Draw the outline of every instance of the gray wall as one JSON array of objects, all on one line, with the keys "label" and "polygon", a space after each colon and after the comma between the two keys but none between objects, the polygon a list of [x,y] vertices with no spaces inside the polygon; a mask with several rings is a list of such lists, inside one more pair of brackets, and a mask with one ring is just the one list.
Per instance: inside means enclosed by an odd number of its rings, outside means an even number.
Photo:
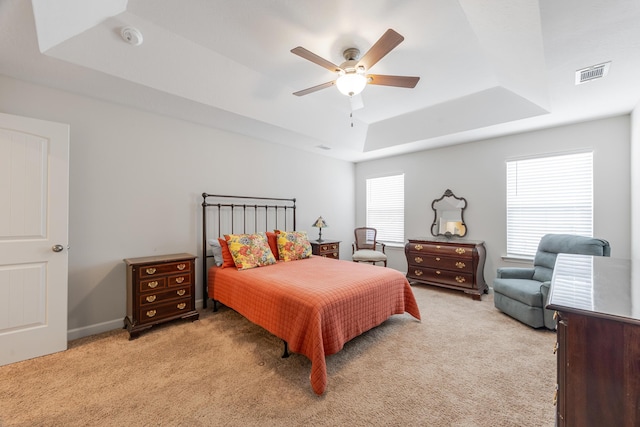
[{"label": "gray wall", "polygon": [[[353,164],[221,131],[39,86],[0,76],[0,112],[71,124],[70,170],[69,337],[74,338],[121,327],[126,302],[124,258],[179,252],[200,253],[200,194],[204,192],[298,198],[298,229],[307,230],[313,238],[318,232],[309,225],[321,214],[331,226],[322,232],[325,237],[342,240],[341,259],[350,259],[353,228],[364,224],[364,187],[366,177],[405,172],[405,237],[428,236],[433,216],[429,203],[448,188],[469,201],[465,215],[470,239],[485,240],[489,252],[484,277],[491,284],[497,267],[507,264],[501,258],[505,253],[505,160],[525,156],[589,149],[594,149],[595,185],[595,235],[610,240],[616,257],[629,257],[631,248],[630,162],[631,120],[629,115],[420,152],[386,159]],[[406,272],[403,248],[389,248],[390,266]],[[199,299],[201,279],[199,267],[197,275]],[[332,180],[313,178],[327,175],[328,170]],[[634,114],[634,129],[639,126]]]},{"label": "gray wall", "polygon": [[[469,205],[464,215],[468,230],[467,239],[484,240],[488,251],[484,277],[491,286],[497,268],[506,265],[518,266],[522,263],[502,260],[506,253],[506,176],[505,161],[523,157],[586,150],[594,150],[594,235],[609,240],[612,246],[612,256],[630,258],[630,116],[626,115],[617,117],[491,139],[378,160],[364,162],[356,164],[356,226],[365,223],[365,179],[380,174],[405,172],[405,237],[409,238],[430,236],[429,228],[433,220],[432,200],[440,197],[446,189],[451,189],[457,196],[466,198]],[[402,250],[396,249],[390,256],[390,266],[406,272],[406,262]]]},{"label": "gray wall", "polygon": [[[242,136],[30,84],[0,76],[0,112],[70,124],[69,291],[68,337],[75,338],[120,327],[126,312],[126,295],[124,258],[183,252],[201,255],[201,192],[273,197],[297,197],[298,229],[308,231],[311,237],[317,238],[318,230],[310,226],[321,214],[331,226],[323,231],[323,236],[343,240],[341,258],[350,259],[350,246],[354,225],[354,164],[273,144],[268,144]],[[201,272],[197,262],[197,299],[201,299]]]}]

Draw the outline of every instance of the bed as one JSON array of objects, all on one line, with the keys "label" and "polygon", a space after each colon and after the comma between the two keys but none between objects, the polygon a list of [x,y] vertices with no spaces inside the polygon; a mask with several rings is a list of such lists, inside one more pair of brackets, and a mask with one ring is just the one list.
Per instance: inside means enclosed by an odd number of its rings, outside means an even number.
[{"label": "bed", "polygon": [[[203,261],[204,300],[211,298],[214,304],[221,303],[285,341],[285,355],[288,350],[307,356],[311,362],[310,380],[313,391],[319,395],[325,392],[327,385],[327,371],[325,357],[341,350],[346,342],[380,324],[393,315],[407,313],[420,321],[420,312],[408,281],[403,274],[393,269],[314,256],[288,261],[280,260],[272,264],[243,269],[213,265]],[[203,259],[211,258],[207,251],[208,242],[225,234],[239,234],[258,233],[258,229],[268,230],[295,229],[295,199],[269,199],[232,196],[219,196],[203,193]]]}]

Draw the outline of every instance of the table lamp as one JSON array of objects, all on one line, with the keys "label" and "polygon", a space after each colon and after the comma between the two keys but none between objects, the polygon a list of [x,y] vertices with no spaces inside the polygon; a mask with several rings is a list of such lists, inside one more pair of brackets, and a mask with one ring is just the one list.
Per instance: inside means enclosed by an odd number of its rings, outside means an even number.
[{"label": "table lamp", "polygon": [[322,228],[324,227],[328,227],[328,226],[324,219],[320,216],[312,225],[312,227],[316,227],[319,228],[319,237],[317,241],[320,242],[322,242],[322,236],[321,238]]}]

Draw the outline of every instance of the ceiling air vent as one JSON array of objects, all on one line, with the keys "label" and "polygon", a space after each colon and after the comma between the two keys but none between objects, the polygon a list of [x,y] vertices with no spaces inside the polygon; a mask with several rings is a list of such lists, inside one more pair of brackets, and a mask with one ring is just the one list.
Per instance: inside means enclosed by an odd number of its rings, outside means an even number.
[{"label": "ceiling air vent", "polygon": [[605,77],[607,75],[611,62],[612,61],[596,65],[576,71],[575,80],[576,85],[585,83]]}]

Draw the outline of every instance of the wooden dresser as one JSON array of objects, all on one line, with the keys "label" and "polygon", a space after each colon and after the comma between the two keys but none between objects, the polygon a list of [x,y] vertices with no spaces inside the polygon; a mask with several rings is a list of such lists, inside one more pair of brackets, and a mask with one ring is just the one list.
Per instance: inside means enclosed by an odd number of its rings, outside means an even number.
[{"label": "wooden dresser", "polygon": [[410,239],[405,246],[405,252],[408,267],[407,278],[410,283],[420,283],[460,290],[471,295],[473,299],[480,300],[481,295],[488,292],[488,287],[484,279],[484,266],[486,255],[486,250],[483,241],[457,240],[451,240],[435,238],[420,238],[418,239]]},{"label": "wooden dresser", "polygon": [[315,241],[310,241],[312,248],[312,254],[335,259],[339,259],[339,247],[340,241],[328,240],[322,240],[321,242]]},{"label": "wooden dresser", "polygon": [[195,256],[185,253],[168,255],[124,259],[126,266],[127,288],[127,315],[124,320],[124,324],[130,335],[130,339],[137,337],[140,332],[157,324],[180,318],[184,319],[197,320],[199,315],[195,308]]},{"label": "wooden dresser", "polygon": [[547,308],[556,310],[557,328],[557,388],[555,400],[557,408],[556,426],[611,426],[628,427],[640,425],[640,277],[632,277],[632,272],[637,275],[640,268],[640,262],[604,257],[561,254],[557,258]]}]

